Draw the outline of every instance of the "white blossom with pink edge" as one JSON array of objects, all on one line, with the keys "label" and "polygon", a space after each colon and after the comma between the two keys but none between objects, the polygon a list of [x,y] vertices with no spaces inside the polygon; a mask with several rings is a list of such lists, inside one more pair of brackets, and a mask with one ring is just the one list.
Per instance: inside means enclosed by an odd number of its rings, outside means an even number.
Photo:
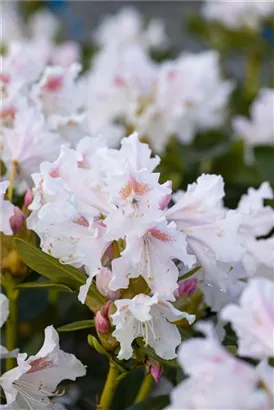
[{"label": "white blossom with pink edge", "polygon": [[16,113],[13,128],[3,128],[3,154],[2,158],[9,170],[13,161],[18,162],[18,174],[21,179],[29,183],[31,173],[38,171],[41,162],[45,160],[54,160],[58,154],[60,147],[63,142],[62,138],[57,134],[48,130],[44,117],[37,107],[26,106]]},{"label": "white blossom with pink edge", "polygon": [[237,275],[231,272],[231,268],[241,260],[244,255],[245,250],[242,244],[243,240],[239,234],[240,226],[242,219],[239,212],[225,210],[222,205],[222,199],[224,195],[224,184],[221,176],[203,174],[197,179],[197,183],[190,184],[185,193],[181,192],[179,196],[177,195],[175,205],[166,210],[166,216],[169,221],[174,221],[179,229],[186,235],[186,239],[190,250],[197,258],[197,263],[202,268],[204,277],[202,281],[210,286],[217,285],[222,292],[226,291],[230,283],[234,283],[238,279]]},{"label": "white blossom with pink edge", "polygon": [[30,356],[27,360],[27,354],[19,354],[17,360],[17,366],[3,374],[0,378],[0,384],[5,393],[7,403],[13,410],[22,409],[34,409],[41,410],[47,408],[54,408],[54,397],[60,395],[56,389],[59,383],[64,379],[73,380],[86,374],[86,368],[73,354],[69,354],[61,350],[59,346],[59,337],[53,326],[48,326],[45,330],[45,338],[43,346],[35,356]]},{"label": "white blossom with pink edge", "polygon": [[225,307],[221,313],[222,319],[230,322],[238,337],[238,342],[239,346],[238,351],[239,355],[259,359],[269,358],[274,356],[274,296],[274,285],[273,281],[263,278],[255,278],[250,280],[246,288],[240,298],[239,305],[229,305]]},{"label": "white blossom with pink edge", "polygon": [[113,324],[116,328],[112,334],[120,343],[120,351],[118,355],[118,359],[129,359],[132,355],[133,351],[132,346],[132,342],[138,337],[142,337],[146,345],[153,347],[156,353],[161,357],[168,360],[176,357],[176,348],[180,343],[181,337],[176,325],[171,323],[184,318],[191,324],[195,319],[195,315],[188,314],[175,309],[171,303],[160,300],[157,294],[152,297],[142,294],[138,294],[132,299],[121,299],[114,302],[117,309],[116,313],[111,315]]},{"label": "white blossom with pink edge", "polygon": [[174,293],[178,286],[177,282],[179,273],[178,269],[173,261],[176,258],[182,261],[188,268],[192,267],[196,260],[195,256],[187,254],[187,248],[186,235],[177,230],[175,223],[168,223],[164,221],[143,230],[139,229],[139,232],[133,231],[126,236],[126,247],[119,258],[113,260],[112,265],[113,277],[110,283],[110,289],[115,290],[128,287],[130,278],[138,277],[140,274],[144,278],[152,291],[166,300],[175,300]]},{"label": "white blossom with pink edge", "polygon": [[178,353],[178,359],[184,371],[189,377],[178,385],[171,393],[171,405],[165,410],[192,409],[196,410],[205,409],[262,409],[271,409],[271,400],[269,394],[258,387],[260,380],[255,368],[248,364],[236,358],[226,351],[219,341],[214,331],[211,323],[201,322],[195,326],[200,331],[206,335],[206,338],[194,338],[188,341],[183,342]]}]

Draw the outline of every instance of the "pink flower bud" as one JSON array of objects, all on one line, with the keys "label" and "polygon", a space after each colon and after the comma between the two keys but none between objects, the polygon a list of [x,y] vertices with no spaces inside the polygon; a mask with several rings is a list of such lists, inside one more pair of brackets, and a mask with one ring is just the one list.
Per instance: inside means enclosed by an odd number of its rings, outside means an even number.
[{"label": "pink flower bud", "polygon": [[108,333],[110,325],[108,319],[102,315],[101,311],[98,311],[95,316],[95,327],[98,333],[104,334]]},{"label": "pink flower bud", "polygon": [[178,283],[178,289],[174,292],[174,296],[177,298],[178,298],[184,294],[188,296],[192,295],[195,291],[197,287],[197,279],[195,278],[190,278],[188,279],[187,279]]},{"label": "pink flower bud", "polygon": [[112,271],[109,269],[105,267],[104,266],[96,276],[96,286],[98,290],[101,294],[109,299],[114,300],[118,299],[120,295],[120,291],[113,291],[109,289],[109,284],[112,278]]},{"label": "pink flower bud", "polygon": [[24,215],[22,211],[21,211],[19,207],[15,206],[14,209],[14,215],[10,218],[10,222],[11,228],[15,234],[16,233],[19,232],[23,225],[24,221]]},{"label": "pink flower bud", "polygon": [[101,311],[100,309],[102,315],[107,319],[108,319],[109,311],[111,304],[112,306],[112,302],[110,299],[109,301],[105,303],[105,304],[101,309]]},{"label": "pink flower bud", "polygon": [[158,383],[162,375],[162,370],[161,366],[158,366],[154,364],[153,363],[150,367],[150,372],[155,382]]},{"label": "pink flower bud", "polygon": [[28,208],[28,207],[31,203],[33,199],[33,194],[31,189],[29,187],[25,195],[24,200],[24,207],[27,208]]},{"label": "pink flower bud", "polygon": [[[159,203],[159,208],[162,210],[164,210],[168,205],[171,199],[172,195],[172,193],[170,193],[163,197]],[[172,182],[170,181],[168,181],[163,184],[164,187],[172,189]]]}]

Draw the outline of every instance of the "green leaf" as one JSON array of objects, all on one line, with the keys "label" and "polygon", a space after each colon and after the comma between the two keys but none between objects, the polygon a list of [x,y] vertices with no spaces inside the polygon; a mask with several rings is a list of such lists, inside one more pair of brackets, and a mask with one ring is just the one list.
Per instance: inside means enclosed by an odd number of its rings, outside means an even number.
[{"label": "green leaf", "polygon": [[74,292],[68,286],[61,284],[49,282],[24,282],[26,283],[22,283],[16,286],[16,289],[37,289],[35,288],[44,289],[53,289],[58,291],[69,292]]},{"label": "green leaf", "polygon": [[161,410],[168,406],[169,402],[169,396],[167,395],[163,395],[161,396],[153,397],[139,403],[136,403],[126,409],[127,410]]},{"label": "green leaf", "polygon": [[94,327],[94,320],[83,320],[79,321],[76,321],[62,326],[57,329],[58,332],[67,332],[80,330],[89,328]]},{"label": "green leaf", "polygon": [[82,285],[86,282],[86,276],[78,270],[68,265],[61,264],[57,259],[45,253],[38,248],[28,243],[21,239],[15,239],[16,246],[23,261],[33,270],[56,283],[60,283],[64,284],[73,285],[77,288]]},{"label": "green leaf", "polygon": [[201,267],[199,266],[197,267],[196,267],[188,272],[180,278],[180,282],[182,280],[184,280],[190,277],[198,271]]},{"label": "green leaf", "polygon": [[254,148],[254,153],[257,167],[260,173],[265,180],[268,181],[274,186],[274,147],[268,146],[258,146]]}]

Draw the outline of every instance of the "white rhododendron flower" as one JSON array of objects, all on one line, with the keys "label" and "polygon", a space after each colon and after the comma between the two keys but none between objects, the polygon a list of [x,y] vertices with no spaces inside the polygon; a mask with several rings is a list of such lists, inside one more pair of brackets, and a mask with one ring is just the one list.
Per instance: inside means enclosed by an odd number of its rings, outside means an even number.
[{"label": "white rhododendron flower", "polygon": [[225,194],[224,189],[224,182],[222,176],[203,174],[193,183],[188,185],[186,192],[178,191],[174,196],[175,205],[168,209],[166,214],[167,214],[168,219],[174,220],[179,228],[191,226],[202,225],[216,221],[216,219],[224,214],[221,202]]},{"label": "white rhododendron flower", "polygon": [[264,199],[273,199],[273,191],[268,182],[264,182],[258,189],[249,188],[247,194],[242,195],[238,205],[237,210],[242,213],[243,218],[240,230],[245,242],[246,248],[246,253],[242,261],[242,265],[248,277],[257,275],[266,276],[272,278],[274,266],[273,241],[273,237],[266,239],[258,239],[256,238],[268,235],[274,227],[274,212],[272,208],[264,205]]},{"label": "white rhododendron flower", "polygon": [[44,160],[53,160],[58,154],[62,140],[59,135],[48,130],[43,115],[36,108],[28,106],[16,113],[14,125],[13,129],[7,128],[3,128],[3,143],[4,147],[3,152],[3,160],[8,167],[11,167],[12,162],[16,162],[18,166],[19,175],[28,180],[31,173],[37,171],[41,162]]},{"label": "white rhododendron flower", "polygon": [[148,138],[154,149],[159,152],[163,151],[170,135],[177,135],[180,141],[187,143],[191,142],[196,132],[202,130],[217,128],[223,123],[227,104],[230,94],[234,87],[232,82],[223,80],[220,72],[219,63],[219,58],[216,52],[211,51],[196,54],[190,53],[183,54],[176,59],[162,64],[158,71],[157,81],[154,93],[151,99],[143,109],[136,111],[133,123],[140,133]]},{"label": "white rhododendron flower", "polygon": [[190,409],[230,409],[234,408],[241,409],[254,409],[261,408],[266,409],[270,408],[270,397],[266,392],[258,387],[260,380],[255,368],[248,364],[234,357],[226,351],[224,347],[220,344],[211,324],[207,323],[201,323],[197,325],[197,329],[205,334],[207,338],[195,338],[185,342],[184,341],[179,350],[178,357],[179,361],[185,372],[189,377],[178,385],[171,393],[171,404],[167,410]]},{"label": "white rhododendron flower", "polygon": [[268,364],[267,360],[262,360],[259,364],[256,369],[262,382],[272,397],[272,403],[274,403],[274,382],[273,384],[274,378],[274,367]]},{"label": "white rhododendron flower", "polygon": [[229,321],[234,329],[238,337],[239,349],[239,355],[254,358],[265,358],[274,356],[274,346],[273,342],[274,338],[274,306],[273,302],[274,286],[274,282],[263,278],[252,278],[240,298],[239,306],[235,305],[229,305],[224,308],[221,314],[223,320]]},{"label": "white rhododendron flower", "polygon": [[244,256],[244,251],[239,233],[241,218],[240,214],[234,211],[227,212],[222,208],[221,201],[224,195],[224,185],[221,177],[214,175],[203,175],[193,184],[188,186],[187,191],[177,196],[175,205],[170,208],[166,211],[166,215],[169,221],[174,220],[178,228],[186,235],[186,239],[190,249],[197,256],[197,262],[203,269],[205,277],[205,283],[211,285],[217,285],[224,293],[229,285],[237,280],[231,270],[231,265],[235,264]]},{"label": "white rhododendron flower", "polygon": [[173,223],[162,222],[157,225],[150,228],[143,232],[127,235],[127,245],[120,258],[114,259],[112,263],[113,277],[109,285],[111,289],[115,290],[128,287],[129,279],[142,275],[153,292],[157,292],[161,296],[168,300],[174,300],[173,292],[177,289],[178,269],[172,259],[176,258],[180,260],[190,269],[195,262],[195,257],[187,253],[187,247],[186,236],[176,229],[176,225]]},{"label": "white rhododendron flower", "polygon": [[23,33],[23,23],[18,11],[18,6],[17,2],[4,2],[1,4],[2,26],[1,43],[8,45],[10,42],[18,40],[22,37]]},{"label": "white rhododendron flower", "polygon": [[12,235],[12,231],[10,223],[10,219],[14,214],[14,205],[9,201],[4,199],[4,197],[9,186],[9,182],[7,181],[2,181],[4,182],[0,182],[0,207],[1,211],[0,226],[0,232],[2,232],[6,235]]},{"label": "white rhododendron flower", "polygon": [[53,66],[47,67],[39,83],[34,89],[34,96],[38,98],[43,108],[43,110],[46,116],[56,114],[63,114],[63,115],[76,111],[80,104],[80,97],[76,94],[73,99],[71,98],[77,89],[75,81],[81,69],[80,65],[75,63],[66,69],[58,66]]},{"label": "white rhododendron flower", "polygon": [[211,21],[216,21],[233,30],[236,30],[244,28],[254,29],[258,29],[263,19],[271,16],[274,12],[273,1],[247,0],[240,1],[210,0],[206,0],[202,12],[205,18]]},{"label": "white rhododendron flower", "polygon": [[171,323],[184,318],[190,323],[194,322],[195,316],[175,309],[169,302],[161,301],[156,294],[152,297],[142,294],[138,294],[132,299],[121,299],[114,302],[118,310],[112,316],[112,323],[116,327],[112,334],[120,343],[121,349],[117,358],[124,359],[129,359],[132,355],[133,351],[132,346],[132,342],[138,337],[142,337],[146,345],[153,347],[158,355],[165,359],[172,359],[176,357],[175,349],[179,344],[181,340],[180,334],[176,326]]},{"label": "white rhododendron flower", "polygon": [[195,54],[187,53],[183,54],[176,59],[156,65],[140,46],[136,45],[130,47],[126,46],[121,49],[113,48],[107,48],[98,54],[89,73],[89,101],[88,105],[89,128],[92,133],[103,132],[104,128],[118,121],[124,125],[125,129],[136,129],[142,137],[146,138],[155,152],[163,153],[172,134],[177,136],[180,141],[187,143],[192,141],[196,132],[220,127],[225,118],[228,99],[234,87],[233,82],[223,80],[220,69],[218,53],[212,51]]},{"label": "white rhododendron flower", "polygon": [[60,28],[60,23],[54,14],[50,12],[46,9],[42,8],[31,15],[28,24],[28,28],[30,32],[30,36],[37,39],[43,37],[50,40],[51,39],[53,40],[57,33]]},{"label": "white rhododendron flower", "polygon": [[133,126],[131,117],[134,111],[139,109],[149,101],[156,80],[157,66],[150,59],[146,52],[138,46],[125,47],[121,50],[109,48],[105,49],[96,56],[93,67],[89,75],[88,116],[90,133],[102,133],[106,127],[120,119],[124,119],[128,126]]},{"label": "white rhododendron flower", "polygon": [[[81,287],[80,300],[84,301],[93,278],[101,268],[105,259],[109,260],[112,271],[112,278],[109,284],[110,290],[115,291],[128,287],[130,279],[143,276],[152,292],[167,300],[174,300],[174,292],[177,288],[179,272],[174,260],[181,260],[186,270],[192,268],[195,263],[202,268],[202,288],[215,286],[223,294],[240,293],[242,286],[237,280],[245,276],[230,268],[236,266],[244,255],[243,238],[239,234],[242,217],[240,212],[225,210],[222,205],[222,199],[224,195],[224,184],[221,176],[211,175],[203,175],[183,193],[173,207],[163,210],[171,197],[171,183],[159,184],[159,174],[153,171],[160,159],[151,157],[151,151],[146,144],[140,143],[137,133],[123,139],[119,150],[108,149],[102,139],[91,139],[87,137],[80,141],[75,150],[63,147],[58,159],[52,163],[41,163],[41,174],[34,174],[34,199],[30,207],[33,211],[28,220],[28,227],[36,232],[41,238],[41,246],[44,251],[56,257],[63,263],[68,263],[78,268],[83,266],[88,276],[86,285]],[[114,258],[107,256],[106,251],[114,242],[120,241],[119,255]]]},{"label": "white rhododendron flower", "polygon": [[94,35],[95,40],[98,45],[105,48],[107,47],[118,48],[127,45],[137,44],[145,48],[161,48],[165,47],[167,40],[163,21],[159,19],[153,19],[149,21],[147,27],[145,27],[140,14],[136,9],[129,7],[124,7],[115,15],[110,15],[105,17]]},{"label": "white rhododendron flower", "polygon": [[247,160],[252,160],[252,155],[249,148],[258,145],[274,145],[274,132],[273,128],[274,116],[274,91],[271,89],[262,89],[256,100],[252,103],[250,113],[250,120],[241,116],[233,118],[233,128],[236,135],[244,140],[247,146],[246,155]]},{"label": "white rhododendron flower", "polygon": [[[63,410],[81,407],[83,398],[104,410],[110,409],[119,383],[128,374],[140,367],[147,370],[135,402],[141,402],[149,396],[153,381],[157,383],[162,377],[172,382],[169,410],[258,410],[274,408],[274,219],[271,157],[274,144],[274,91],[270,88],[248,90],[251,76],[255,86],[261,78],[267,84],[268,71],[258,66],[267,59],[272,35],[270,20],[274,13],[274,1],[204,0],[201,12],[202,18],[190,23],[210,40],[216,31],[211,50],[196,52],[180,50],[178,41],[170,44],[167,38],[163,21],[158,18],[145,19],[137,9],[126,7],[106,16],[90,38],[90,44],[84,38],[84,26],[69,2],[58,2],[36,12],[23,5],[4,3],[0,62],[0,140],[1,163],[0,200],[1,262],[2,268],[0,302],[0,329],[6,344],[0,346],[0,354],[5,370],[0,376],[1,410]],[[34,319],[47,302],[57,312],[64,301],[59,332],[93,328],[87,344],[109,359],[109,372],[99,400],[96,386],[91,401],[77,381],[72,387],[75,394],[64,397],[60,383],[86,375],[86,367],[75,356],[60,349],[58,333],[53,326],[46,326],[44,344],[36,355],[19,354],[23,344],[32,352],[38,329],[25,321],[25,313]],[[223,70],[226,66],[226,54],[250,39],[254,40],[245,50],[245,78],[229,79]],[[23,288],[49,290],[49,295],[36,307]],[[59,41],[65,32],[79,41]],[[24,311],[26,296],[34,312]],[[85,308],[90,317],[77,318]],[[68,324],[71,312],[77,321]],[[62,27],[59,13],[67,27]],[[256,188],[248,186],[253,180]],[[65,341],[72,341],[68,333]]]},{"label": "white rhododendron flower", "polygon": [[7,404],[11,406],[11,409],[35,409],[54,408],[54,397],[60,395],[56,390],[59,383],[64,379],[73,380],[86,374],[85,366],[72,354],[66,353],[59,348],[59,337],[52,325],[45,329],[45,340],[43,346],[35,356],[30,356],[27,360],[27,354],[19,354],[17,360],[17,366],[3,374],[0,378],[0,384],[5,393]]}]

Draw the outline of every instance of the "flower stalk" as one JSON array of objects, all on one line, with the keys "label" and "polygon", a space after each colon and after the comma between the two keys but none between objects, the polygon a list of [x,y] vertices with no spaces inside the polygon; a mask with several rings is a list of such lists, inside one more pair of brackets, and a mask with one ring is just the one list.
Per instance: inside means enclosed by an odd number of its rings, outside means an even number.
[{"label": "flower stalk", "polygon": [[253,99],[256,94],[257,93],[260,86],[260,58],[258,50],[256,46],[252,46],[247,52],[246,58],[245,77],[244,87],[245,89],[245,93],[248,99]]},{"label": "flower stalk", "polygon": [[[9,351],[11,351],[17,347],[17,335],[18,313],[18,291],[10,290],[9,292],[8,290],[9,306],[9,316],[6,323],[6,346]],[[16,364],[16,359],[14,358],[8,358],[6,361],[6,371],[7,371],[13,368]]]},{"label": "flower stalk", "polygon": [[10,179],[9,181],[10,183],[8,188],[7,199],[12,202],[14,186],[15,178],[18,166],[18,161],[13,159],[11,167]]},{"label": "flower stalk", "polygon": [[138,393],[136,397],[135,402],[136,403],[142,402],[143,400],[147,399],[154,383],[154,381],[153,377],[150,372],[149,374],[145,375],[142,384]]},{"label": "flower stalk", "polygon": [[115,394],[116,390],[121,379],[119,376],[119,370],[117,366],[110,361],[109,367],[109,371],[107,377],[102,394],[100,400],[99,404],[97,405],[96,410],[109,410]]}]

